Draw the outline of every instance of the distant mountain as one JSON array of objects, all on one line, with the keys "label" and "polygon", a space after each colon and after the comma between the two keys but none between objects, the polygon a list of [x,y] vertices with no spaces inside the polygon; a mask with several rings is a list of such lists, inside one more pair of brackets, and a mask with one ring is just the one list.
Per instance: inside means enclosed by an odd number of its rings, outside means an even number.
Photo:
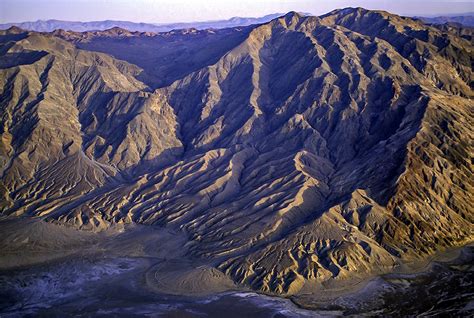
[{"label": "distant mountain", "polygon": [[126,21],[116,21],[112,20],[85,22],[73,21],[51,20],[40,20],[32,22],[24,22],[0,24],[0,29],[7,29],[13,26],[26,30],[41,32],[51,32],[59,29],[79,32],[92,31],[100,31],[110,29],[116,27],[131,31],[146,32],[165,32],[177,29],[185,29],[189,28],[202,29],[216,29],[265,23],[270,21],[275,18],[283,14],[276,13],[257,18],[245,17],[234,17],[227,20],[222,20],[198,22],[164,24],[138,23]]},{"label": "distant mountain", "polygon": [[278,17],[284,15],[280,13],[276,13],[263,16],[258,18],[246,17],[233,17],[227,20],[221,20],[200,22],[180,23],[169,24],[159,25],[159,27],[163,28],[165,32],[170,30],[181,29],[193,28],[201,30],[206,29],[215,29],[228,28],[240,26],[246,26],[254,24],[260,24],[268,22]]},{"label": "distant mountain", "polygon": [[465,26],[468,26],[473,27],[474,25],[474,13],[471,13],[471,14],[455,16],[449,16],[427,17],[415,17],[427,23],[434,24],[439,24],[454,23],[461,24]]},{"label": "distant mountain", "polygon": [[[109,20],[84,22],[76,21],[68,21],[51,19],[26,22],[17,22],[0,24],[0,30],[5,30],[13,26],[15,26],[25,30],[41,32],[52,32],[56,30],[62,30],[78,32],[97,31],[102,31],[114,28],[118,28],[134,32],[151,32],[155,33],[166,32],[173,30],[194,28],[199,30],[210,29],[232,28],[239,26],[245,26],[266,23],[282,15],[280,12],[259,17],[234,17],[224,20],[220,20],[196,22],[188,22],[164,24],[156,23],[141,23],[126,21]],[[448,24],[455,27],[459,24],[463,26],[474,27],[474,13],[467,13],[463,15],[449,15],[433,17],[428,17],[418,16],[413,18],[419,19],[426,23],[435,24]],[[303,16],[309,16],[309,13],[302,13]]]},{"label": "distant mountain", "polygon": [[111,20],[86,22],[73,21],[51,20],[40,20],[32,22],[8,23],[4,24],[0,24],[0,29],[7,29],[13,25],[25,30],[41,32],[50,32],[61,29],[80,32],[96,30],[104,30],[116,27],[118,27],[133,31],[147,32],[160,32],[164,30],[155,24],[143,23],[137,23],[125,21],[115,21]]}]

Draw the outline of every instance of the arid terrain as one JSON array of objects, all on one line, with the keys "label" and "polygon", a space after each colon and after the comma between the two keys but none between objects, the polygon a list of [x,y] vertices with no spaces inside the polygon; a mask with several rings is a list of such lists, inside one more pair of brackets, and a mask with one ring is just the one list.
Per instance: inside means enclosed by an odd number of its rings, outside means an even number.
[{"label": "arid terrain", "polygon": [[[0,267],[0,286],[15,286],[7,277],[20,277],[29,271],[40,272],[49,265],[57,275],[78,275],[78,281],[93,266],[88,282],[130,275],[135,287],[120,285],[117,289],[133,289],[135,297],[158,294],[173,297],[206,297],[231,291],[260,297],[275,296],[288,297],[303,310],[288,302],[280,307],[305,315],[321,309],[327,314],[359,314],[362,307],[375,314],[381,303],[354,308],[335,302],[346,292],[357,293],[378,275],[391,275],[380,279],[396,286],[414,286],[408,293],[397,287],[383,302],[394,298],[407,304],[410,295],[433,283],[433,303],[442,299],[442,289],[448,286],[461,301],[448,308],[455,313],[472,312],[472,292],[461,293],[462,288],[472,289],[472,248],[466,247],[460,259],[431,268],[423,281],[409,264],[421,264],[437,253],[470,245],[474,236],[474,89],[474,46],[472,29],[461,25],[427,25],[420,20],[359,8],[346,8],[316,18],[292,12],[263,24],[212,30],[182,29],[163,33],[133,32],[118,28],[101,31],[78,32],[59,30],[49,33],[27,31],[14,27],[0,32]],[[24,314],[13,291],[0,309]],[[317,299],[326,291],[335,295],[322,304]],[[440,308],[422,310],[406,306],[419,314]],[[385,314],[398,314],[385,305]],[[268,297],[273,305],[282,300]],[[48,302],[34,297],[32,303]],[[82,259],[87,265],[73,263]]]}]

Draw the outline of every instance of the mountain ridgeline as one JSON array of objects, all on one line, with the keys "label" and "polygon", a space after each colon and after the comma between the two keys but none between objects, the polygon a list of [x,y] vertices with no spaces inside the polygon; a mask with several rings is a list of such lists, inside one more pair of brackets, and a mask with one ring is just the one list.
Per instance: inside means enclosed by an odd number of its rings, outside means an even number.
[{"label": "mountain ridgeline", "polygon": [[25,30],[43,32],[52,32],[58,30],[63,30],[80,32],[91,31],[102,31],[114,28],[122,28],[130,31],[143,32],[167,32],[173,30],[190,28],[203,29],[216,29],[227,28],[265,23],[282,15],[275,13],[256,18],[246,17],[234,17],[224,20],[220,20],[196,22],[185,22],[164,24],[144,23],[125,21],[110,20],[85,22],[56,20],[41,20],[29,22],[8,23],[0,24],[0,29],[7,29],[14,26]]},{"label": "mountain ridgeline", "polygon": [[4,215],[38,217],[48,221],[93,231],[134,223],[159,225],[184,232],[189,240],[184,247],[192,257],[206,261],[235,282],[261,291],[290,295],[322,282],[386,272],[402,261],[428,255],[444,247],[461,245],[473,239],[474,163],[473,42],[448,29],[442,29],[385,12],[351,8],[334,11],[319,17],[303,16],[293,12],[261,25],[214,30],[189,29],[162,33],[140,33],[117,29],[80,33],[72,32],[36,33],[14,28],[0,32],[0,209]]}]

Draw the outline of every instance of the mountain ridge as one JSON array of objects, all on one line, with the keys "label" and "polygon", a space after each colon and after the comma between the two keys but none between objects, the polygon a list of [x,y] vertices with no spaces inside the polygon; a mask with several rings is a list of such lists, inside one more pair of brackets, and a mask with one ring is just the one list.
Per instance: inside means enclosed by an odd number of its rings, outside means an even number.
[{"label": "mountain ridge", "polygon": [[0,24],[0,29],[7,29],[14,25],[25,30],[41,32],[52,32],[58,30],[81,32],[92,31],[101,31],[117,27],[133,32],[152,32],[154,33],[167,32],[178,29],[186,29],[193,28],[200,29],[225,28],[243,26],[254,24],[258,24],[267,22],[283,14],[276,13],[258,17],[234,17],[224,20],[219,20],[195,22],[159,23],[149,23],[114,20],[106,20],[85,22],[75,21],[55,20],[55,19],[31,21],[32,22],[17,22]]},{"label": "mountain ridge", "polygon": [[427,23],[438,24],[448,24],[452,23],[459,24],[463,25],[467,27],[474,27],[474,13],[467,13],[469,14],[461,15],[438,16],[432,17],[414,17],[420,19]]},{"label": "mountain ridge", "polygon": [[[51,19],[26,22],[16,22],[0,24],[0,29],[5,29],[15,26],[25,30],[41,32],[52,32],[60,30],[78,32],[84,32],[103,31],[115,28],[120,28],[132,32],[142,32],[159,33],[182,29],[189,29],[194,28],[198,30],[228,28],[239,27],[269,22],[273,19],[285,15],[280,13],[273,13],[258,18],[250,17],[234,17],[224,20],[166,23],[154,23],[136,22],[116,20],[107,20],[83,22]],[[413,16],[412,19],[419,19],[427,23],[443,25],[444,24],[460,24],[466,27],[471,27],[474,25],[472,21],[474,13],[466,13],[464,14],[459,14],[432,16]],[[336,9],[337,10],[349,10],[352,8]],[[301,15],[310,16],[313,14],[307,13]]]}]

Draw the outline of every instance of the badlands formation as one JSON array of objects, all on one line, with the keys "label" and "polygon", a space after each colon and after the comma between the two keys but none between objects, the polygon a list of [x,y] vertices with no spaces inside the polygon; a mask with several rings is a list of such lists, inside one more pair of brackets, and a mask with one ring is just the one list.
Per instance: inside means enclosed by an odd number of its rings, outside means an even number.
[{"label": "badlands formation", "polygon": [[[154,286],[170,292],[222,290],[241,287],[278,295],[305,293],[325,285],[392,271],[400,264],[424,258],[440,250],[469,243],[473,239],[474,204],[474,102],[473,46],[472,29],[439,27],[385,12],[351,8],[312,18],[293,12],[264,24],[216,30],[185,29],[163,33],[133,32],[121,29],[81,33],[61,30],[50,33],[29,32],[13,27],[0,33],[0,210],[9,227],[1,241],[3,251],[16,252],[36,238],[35,251],[47,248],[40,244],[51,236],[55,249],[89,244],[105,235],[104,249],[136,255],[155,253],[166,260],[155,268],[165,273]],[[15,220],[29,220],[24,230]],[[128,243],[118,243],[125,234]]]}]

